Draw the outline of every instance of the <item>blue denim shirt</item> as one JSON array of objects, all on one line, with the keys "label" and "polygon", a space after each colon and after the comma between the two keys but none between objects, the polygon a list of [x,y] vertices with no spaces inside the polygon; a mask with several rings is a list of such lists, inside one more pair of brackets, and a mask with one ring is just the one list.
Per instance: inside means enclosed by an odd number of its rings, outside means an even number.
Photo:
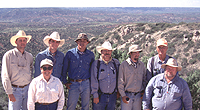
[{"label": "blue denim shirt", "polygon": [[148,61],[147,66],[147,72],[146,70],[147,77],[147,81],[149,81],[152,77],[152,72],[151,67],[152,69],[151,65],[152,59],[154,57],[154,62],[153,67],[154,65],[153,70],[153,74],[154,76],[161,73],[164,73],[164,69],[162,68],[161,67],[162,64],[166,64],[169,58],[169,57],[167,54],[163,63],[161,60],[160,60],[158,55],[155,55],[155,56],[151,57]]},{"label": "blue denim shirt", "polygon": [[63,67],[63,83],[65,84],[67,83],[67,79],[66,78],[68,73],[68,80],[69,78],[74,79],[86,79],[90,78],[91,71],[90,71],[92,63],[93,63],[94,59],[94,53],[89,50],[86,49],[84,53],[85,54],[80,54],[78,53],[78,49],[77,47],[72,49],[71,49],[66,53],[63,64],[64,64]]},{"label": "blue denim shirt", "polygon": [[[53,70],[52,75],[58,78],[62,81],[61,77],[62,75],[62,70],[64,57],[64,53],[61,52],[57,50],[56,53],[55,57],[56,61],[53,67]],[[43,59],[47,58],[53,61],[53,56],[51,55],[50,54],[49,48],[47,48],[47,49],[37,54],[35,61],[35,67],[34,65],[35,70],[34,77],[36,77],[40,75],[41,73],[40,67],[40,63]]]},{"label": "blue denim shirt", "polygon": [[91,87],[92,91],[91,94],[93,94],[93,97],[96,98],[98,97],[98,91],[100,87],[100,90],[104,93],[111,93],[115,90],[116,84],[116,73],[117,75],[115,67],[113,63],[115,60],[115,63],[117,67],[118,70],[120,64],[118,60],[113,58],[113,60],[112,60],[107,64],[103,61],[100,59],[99,78],[98,76],[99,79],[97,79],[97,64],[98,60],[95,60],[92,65],[91,72]]},{"label": "blue denim shirt", "polygon": [[182,106],[184,106],[184,110],[192,110],[192,100],[189,88],[185,80],[184,80],[177,75],[175,76],[173,80],[168,83],[167,82],[164,76],[164,73],[162,73],[152,78],[149,82],[146,88],[145,93],[143,99],[143,109],[149,109],[150,107],[151,101],[152,99],[152,104],[153,110],[181,110],[182,108]]}]

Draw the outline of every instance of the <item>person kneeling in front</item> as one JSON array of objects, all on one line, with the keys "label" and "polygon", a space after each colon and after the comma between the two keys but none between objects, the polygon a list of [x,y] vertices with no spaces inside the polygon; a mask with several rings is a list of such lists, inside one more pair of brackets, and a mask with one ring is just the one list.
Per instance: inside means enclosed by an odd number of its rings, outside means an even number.
[{"label": "person kneeling in front", "polygon": [[49,59],[45,59],[41,61],[40,66],[41,74],[37,77],[33,79],[29,87],[28,94],[28,100],[27,107],[28,105],[28,110],[62,110],[63,108],[65,99],[64,98],[64,91],[63,86],[60,80],[52,75],[53,66],[53,62]]}]

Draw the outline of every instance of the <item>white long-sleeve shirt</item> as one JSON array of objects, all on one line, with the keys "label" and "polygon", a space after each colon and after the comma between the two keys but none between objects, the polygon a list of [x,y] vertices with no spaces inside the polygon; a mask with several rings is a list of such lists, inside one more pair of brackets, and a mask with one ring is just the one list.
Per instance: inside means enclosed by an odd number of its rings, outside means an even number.
[{"label": "white long-sleeve shirt", "polygon": [[28,96],[28,103],[27,101],[28,110],[34,110],[35,108],[35,104],[36,102],[41,103],[52,103],[58,101],[58,105],[57,110],[62,110],[64,105],[65,98],[64,95],[64,91],[63,86],[60,80],[57,78],[51,75],[51,76],[48,82],[44,79],[43,74],[41,74],[41,75],[33,79],[29,87]]}]

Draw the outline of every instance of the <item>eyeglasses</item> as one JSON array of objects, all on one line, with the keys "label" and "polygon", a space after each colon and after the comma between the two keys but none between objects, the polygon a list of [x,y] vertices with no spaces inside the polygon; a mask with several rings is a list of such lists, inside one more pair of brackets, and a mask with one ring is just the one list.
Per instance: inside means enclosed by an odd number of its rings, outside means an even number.
[{"label": "eyeglasses", "polygon": [[50,70],[54,67],[51,66],[47,66],[49,67],[42,67],[42,68],[44,71],[49,70]]}]

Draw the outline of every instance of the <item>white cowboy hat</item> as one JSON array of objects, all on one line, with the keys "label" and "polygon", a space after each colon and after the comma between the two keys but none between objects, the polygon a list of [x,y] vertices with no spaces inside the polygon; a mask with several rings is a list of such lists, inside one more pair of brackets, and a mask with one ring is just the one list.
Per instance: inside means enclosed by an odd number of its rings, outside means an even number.
[{"label": "white cowboy hat", "polygon": [[162,63],[161,68],[164,68],[165,70],[166,66],[177,67],[177,71],[181,71],[182,69],[182,67],[178,66],[177,61],[173,58],[169,58],[166,64],[163,64]]},{"label": "white cowboy hat", "polygon": [[101,46],[97,46],[96,49],[98,53],[101,53],[101,50],[105,49],[110,50],[114,50],[116,49],[112,49],[111,43],[109,41],[105,41]]},{"label": "white cowboy hat", "polygon": [[143,50],[138,48],[140,47],[137,45],[133,45],[129,47],[129,52],[127,54],[131,53],[132,52],[136,52],[141,51]]},{"label": "white cowboy hat", "polygon": [[27,38],[27,44],[29,42],[32,36],[30,35],[26,35],[26,34],[23,30],[19,30],[17,34],[16,35],[11,37],[10,42],[13,46],[17,46],[16,42],[15,44],[16,39],[17,39],[21,37],[23,37]]},{"label": "white cowboy hat", "polygon": [[52,39],[58,41],[60,41],[60,43],[58,47],[60,47],[65,43],[65,39],[60,39],[60,36],[58,32],[53,32],[50,36],[46,36],[43,40],[46,45],[49,46],[49,40]]}]

